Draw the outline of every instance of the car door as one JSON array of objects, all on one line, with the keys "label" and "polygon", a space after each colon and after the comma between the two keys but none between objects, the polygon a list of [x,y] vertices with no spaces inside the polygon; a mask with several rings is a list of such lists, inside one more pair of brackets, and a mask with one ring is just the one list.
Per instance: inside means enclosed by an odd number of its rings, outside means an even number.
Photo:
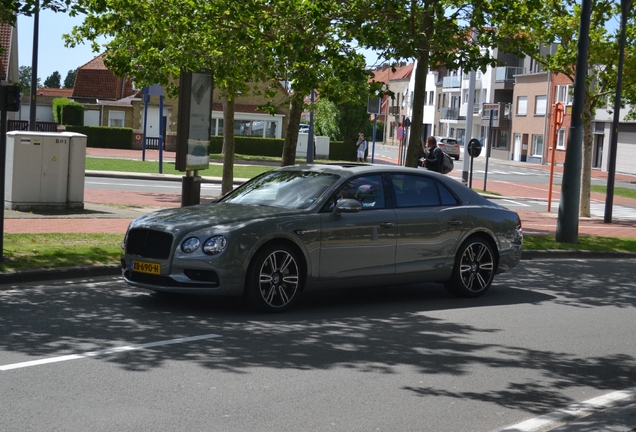
[{"label": "car door", "polygon": [[[332,279],[362,278],[394,274],[397,228],[395,212],[388,204],[385,187],[381,174],[358,177],[349,181],[336,191],[330,203],[321,215],[320,281]],[[330,210],[336,201],[343,198],[354,198],[361,202],[362,210],[356,213],[343,213],[336,215]]]},{"label": "car door", "polygon": [[456,198],[447,188],[430,176],[414,174],[392,174],[389,179],[395,197],[397,222],[398,228],[396,250],[396,274],[401,275],[416,273],[424,279],[426,273],[434,273],[441,270],[448,260],[452,260],[454,251],[465,227],[468,211],[462,208]]}]

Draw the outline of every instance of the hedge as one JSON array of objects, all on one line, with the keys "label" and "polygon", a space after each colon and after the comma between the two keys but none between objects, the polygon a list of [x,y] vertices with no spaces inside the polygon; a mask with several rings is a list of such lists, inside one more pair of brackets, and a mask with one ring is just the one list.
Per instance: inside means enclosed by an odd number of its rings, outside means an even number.
[{"label": "hedge", "polygon": [[[284,139],[276,138],[262,138],[239,136],[235,136],[235,154],[277,157],[281,157],[284,143]],[[355,142],[330,141],[330,145],[329,160],[356,161],[356,151]],[[223,136],[211,136],[210,153],[214,154],[218,154],[222,152]]]},{"label": "hedge", "polygon": [[52,102],[52,106],[53,116],[56,123],[63,125],[84,126],[84,106],[81,104],[66,98],[55,98]]},{"label": "hedge", "polygon": [[132,137],[132,128],[121,128],[98,126],[66,126],[66,131],[80,133],[87,136],[87,147],[100,148],[127,149],[131,149]]}]

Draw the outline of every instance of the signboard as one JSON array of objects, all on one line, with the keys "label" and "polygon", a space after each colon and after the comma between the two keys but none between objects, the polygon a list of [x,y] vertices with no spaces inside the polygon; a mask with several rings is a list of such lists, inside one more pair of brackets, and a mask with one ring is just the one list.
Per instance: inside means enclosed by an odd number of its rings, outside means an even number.
[{"label": "signboard", "polygon": [[368,114],[380,114],[381,106],[381,98],[368,98],[368,102],[367,111]]},{"label": "signboard", "polygon": [[204,170],[209,167],[209,150],[210,140],[213,82],[213,77],[211,73],[201,72],[182,72],[180,81],[179,98],[179,112],[177,138],[177,148],[175,164],[176,169],[180,171],[193,171]]}]

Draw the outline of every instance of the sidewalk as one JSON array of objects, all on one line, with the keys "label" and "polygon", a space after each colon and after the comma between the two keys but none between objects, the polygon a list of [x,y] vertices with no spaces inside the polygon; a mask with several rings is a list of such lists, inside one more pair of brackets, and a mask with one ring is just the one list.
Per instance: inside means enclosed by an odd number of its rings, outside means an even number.
[{"label": "sidewalk", "polygon": [[[67,233],[71,232],[92,233],[119,233],[124,234],[130,221],[145,212],[160,208],[181,206],[181,194],[157,193],[117,192],[86,188],[84,197],[85,211],[56,216],[33,213],[5,211],[4,233],[45,233],[50,232]],[[601,217],[579,218],[579,235],[590,235],[629,238],[636,238],[636,213],[632,219],[614,219],[612,224],[605,224]],[[525,234],[541,233],[555,235],[560,193],[560,187],[554,186],[551,213],[544,212],[518,210]],[[503,182],[490,180],[487,184],[488,191],[499,193],[501,198],[516,199],[522,198],[548,200],[548,185]],[[141,160],[143,153],[139,150],[127,150],[87,148],[87,155],[91,157],[102,157],[136,159]],[[614,197],[615,205],[629,205],[636,206],[636,200],[619,197]],[[636,182],[636,176],[620,174],[615,177],[617,182]],[[159,160],[159,152],[156,150],[146,150],[146,160]],[[143,175],[144,178],[151,177],[172,178],[176,181],[180,181],[180,176],[172,176],[161,174]],[[173,162],[175,157],[174,152],[163,152],[163,162]],[[592,193],[591,198],[593,202],[604,203],[605,198],[602,194]],[[608,175],[594,169],[592,177],[603,179]],[[115,176],[129,178],[131,174],[121,173],[110,173]],[[220,178],[203,177],[205,181],[220,182]],[[453,172],[452,176],[459,180],[462,173],[458,170]],[[209,202],[213,197],[201,196],[201,203]],[[548,166],[532,165],[533,168],[550,170]],[[483,181],[473,181],[474,188],[483,185]],[[562,172],[563,167],[555,167],[555,172]],[[87,172],[87,177],[98,173]],[[512,165],[521,163],[505,161]],[[385,163],[393,163],[387,159]]]}]

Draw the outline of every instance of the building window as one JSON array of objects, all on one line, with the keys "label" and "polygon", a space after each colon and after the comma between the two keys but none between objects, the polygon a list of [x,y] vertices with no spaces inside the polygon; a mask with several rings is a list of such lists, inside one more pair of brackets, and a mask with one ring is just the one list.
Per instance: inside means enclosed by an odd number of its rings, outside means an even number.
[{"label": "building window", "polygon": [[265,138],[276,138],[276,136],[277,122],[267,122],[267,128],[265,132]]},{"label": "building window", "polygon": [[507,149],[508,147],[508,131],[506,130],[500,130],[499,129],[497,138],[494,144],[493,148],[502,149]]},{"label": "building window", "polygon": [[573,97],[571,90],[571,85],[556,85],[556,102],[560,102],[566,105],[572,105]]},{"label": "building window", "polygon": [[431,91],[429,92],[428,105],[433,105],[434,103],[434,91]]},{"label": "building window", "polygon": [[566,136],[566,132],[565,128],[563,128],[558,131],[557,138],[557,149],[564,150],[566,144],[565,140]]},{"label": "building window", "polygon": [[516,114],[520,116],[525,115],[526,115],[527,111],[527,96],[521,96],[517,98],[517,107]]},{"label": "building window", "polygon": [[535,96],[535,110],[534,114],[537,115],[545,115],[546,113],[546,103],[547,99],[545,95],[541,95],[543,96]]},{"label": "building window", "polygon": [[125,121],[125,112],[123,111],[115,111],[111,110],[110,112],[109,110],[109,115],[108,126],[111,127],[124,127]]},{"label": "building window", "polygon": [[532,156],[543,157],[544,145],[544,139],[543,135],[532,135]]}]

